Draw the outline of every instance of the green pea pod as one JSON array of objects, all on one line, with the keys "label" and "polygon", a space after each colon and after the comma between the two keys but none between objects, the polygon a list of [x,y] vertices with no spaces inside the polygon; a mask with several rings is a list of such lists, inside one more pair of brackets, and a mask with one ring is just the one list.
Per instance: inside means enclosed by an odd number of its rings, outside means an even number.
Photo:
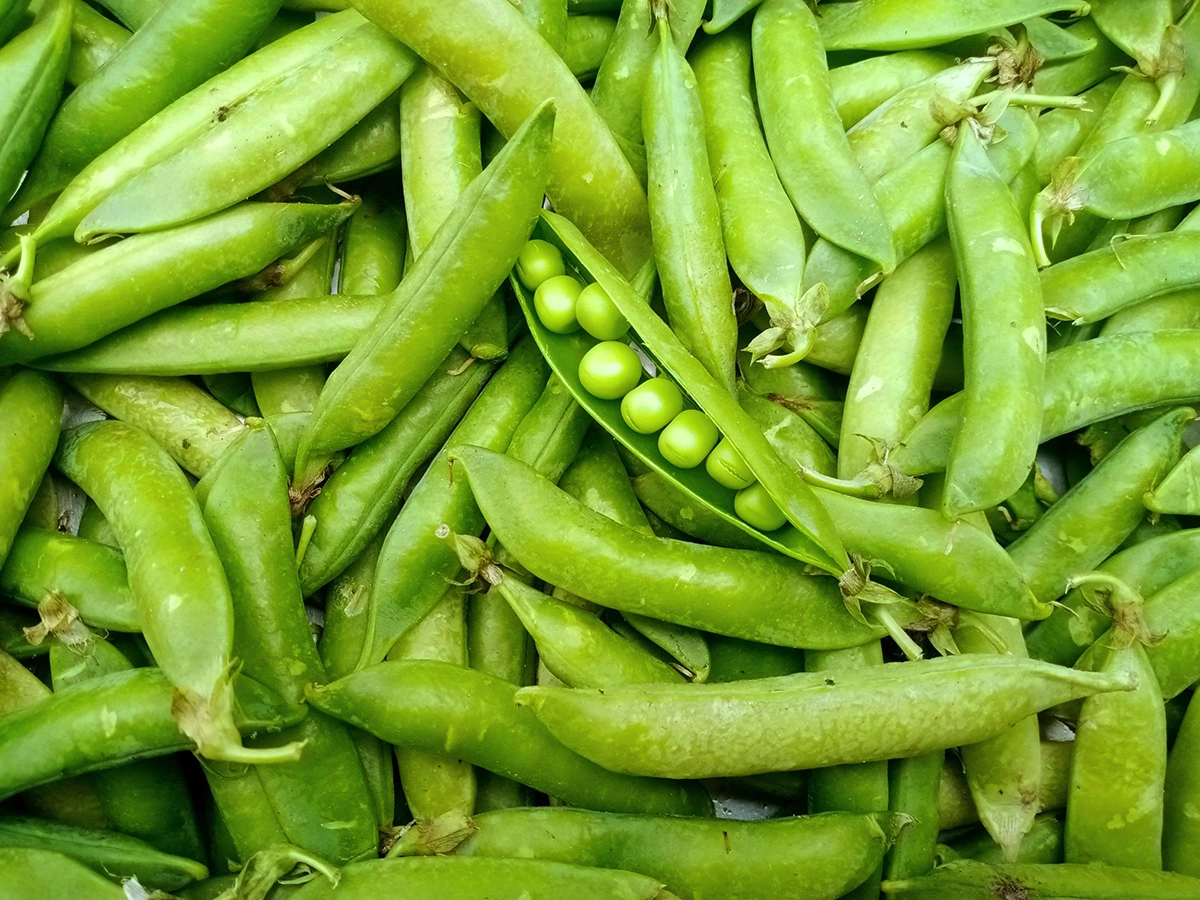
[{"label": "green pea pod", "polygon": [[122,879],[135,878],[148,887],[166,891],[178,890],[188,884],[208,877],[208,868],[200,862],[164,853],[141,840],[118,833],[80,828],[47,820],[23,816],[6,816],[0,819],[0,847],[32,849],[63,854],[111,878]]},{"label": "green pea pod", "polygon": [[1045,515],[1007,549],[1035,596],[1046,603],[1057,599],[1067,590],[1070,577],[1086,572],[1108,559],[1144,517],[1143,494],[1158,484],[1178,459],[1183,432],[1196,416],[1191,408],[1170,411],[1128,437],[1047,511]]},{"label": "green pea pod", "polygon": [[[1051,813],[1037,816],[1032,828],[1022,840],[1014,863],[1062,863],[1064,824]],[[983,833],[976,836],[954,841],[953,845],[939,845],[939,858],[942,863],[964,858],[992,864],[1004,863],[1002,852],[990,835]]]},{"label": "green pea pod", "polygon": [[965,37],[1016,24],[1035,17],[1062,11],[1084,16],[1089,6],[1080,0],[982,0],[965,7],[953,0],[929,0],[921,5],[920,16],[914,16],[912,8],[899,0],[860,0],[853,8],[829,7],[822,11],[821,36],[827,50],[869,49],[876,50],[898,50],[932,47]]},{"label": "green pea pod", "polygon": [[[25,610],[8,607],[0,607],[0,651],[18,660],[32,659],[47,654],[49,648],[47,643],[31,644],[25,634],[25,629],[35,627],[39,622],[39,618]],[[97,814],[103,816],[98,809]]]},{"label": "green pea pod", "polygon": [[1035,93],[1052,96],[1069,96],[1083,92],[1108,78],[1114,69],[1127,62],[1125,54],[1101,33],[1089,16],[1080,19],[1066,29],[1069,34],[1082,40],[1095,42],[1096,50],[1075,59],[1059,61],[1042,67],[1034,74],[1031,87]]},{"label": "green pea pod", "polygon": [[561,56],[565,45],[568,13],[566,0],[509,0],[513,5],[551,47]]},{"label": "green pea pod", "polygon": [[752,391],[743,383],[739,388],[739,403],[765,434],[772,445],[785,461],[799,470],[833,477],[836,470],[836,463],[834,454],[825,442],[823,433],[779,400],[771,400]]},{"label": "green pea pod", "polygon": [[[0,82],[5,86],[0,98],[0,189],[0,204],[6,204],[20,183],[26,168],[34,158],[60,99],[69,60],[74,3],[69,0],[46,0],[34,25],[0,48]],[[15,4],[19,11],[24,4]]]},{"label": "green pea pod", "polygon": [[[297,457],[297,483],[308,484],[315,478],[310,466],[324,454],[356,444],[382,430],[417,392],[502,282],[525,242],[542,200],[555,113],[553,107],[544,104],[463,195],[433,242],[394,293],[372,327],[330,377],[318,403]],[[474,265],[464,265],[464,248],[469,248]]]},{"label": "green pea pod", "polygon": [[1097,37],[1076,32],[1058,25],[1048,19],[1039,17],[1030,19],[1022,23],[1031,47],[1043,58],[1044,64],[1078,59],[1096,51],[1099,44]]},{"label": "green pea pod", "polygon": [[1129,900],[1132,896],[1149,900],[1189,900],[1200,888],[1200,879],[1177,874],[1117,867],[1074,864],[987,864],[970,860],[960,860],[941,867],[926,877],[884,883],[884,889],[888,896],[914,900],[989,900],[997,896],[997,891],[1019,891],[1048,900],[1069,900],[1086,897],[1090,900]]},{"label": "green pea pod", "polygon": [[52,119],[39,154],[12,205],[19,212],[30,208],[61,190],[93,160],[174,101],[243,57],[278,10],[279,0],[190,0],[162,4],[105,66],[68,96]]},{"label": "green pea pod", "polygon": [[[474,442],[499,450],[507,447],[519,423],[534,405],[545,385],[546,367],[531,340],[520,341],[492,381],[467,412],[414,489],[388,531],[380,555],[368,613],[368,630],[358,667],[382,660],[396,640],[428,613],[445,591],[446,582],[456,578],[461,568],[455,550],[435,533],[442,523],[458,534],[479,535],[484,525],[468,486],[455,473],[445,453],[457,444]],[[374,502],[374,496],[363,493],[361,503]]]},{"label": "green pea pod", "polygon": [[1037,118],[1038,138],[1033,161],[1039,181],[1044,184],[1050,182],[1054,171],[1064,159],[1075,154],[1093,129],[1103,111],[1121,83],[1121,77],[1115,75],[1106,79],[1085,93],[1086,106],[1081,109],[1064,108],[1047,111]]},{"label": "green pea pod", "polygon": [[885,861],[884,877],[890,880],[920,876],[928,873],[933,869],[940,819],[937,801],[939,785],[945,754],[942,750],[925,755],[892,761],[889,765],[889,810],[897,814],[908,816],[911,820],[897,835]]},{"label": "green pea pod", "polygon": [[402,209],[375,195],[368,195],[363,204],[346,223],[338,279],[338,290],[341,295],[377,296],[390,293],[398,286],[403,276],[405,259],[405,237],[408,226]]},{"label": "green pea pod", "polygon": [[632,485],[637,498],[647,510],[660,518],[682,534],[680,540],[689,538],[723,547],[744,550],[758,550],[759,544],[702,505],[692,503],[684,493],[673,487],[672,483],[655,471],[649,469],[633,478]]},{"label": "green pea pod", "polygon": [[196,223],[158,233],[134,236],[96,252],[33,284],[28,306],[18,302],[5,316],[17,320],[18,331],[0,335],[0,363],[24,361],[85,346],[121,328],[233,280],[251,276],[286,253],[324,233],[350,215],[357,203],[332,205],[248,203]]},{"label": "green pea pod", "polygon": [[114,417],[146,431],[180,466],[198,477],[206,473],[224,451],[245,429],[240,419],[187,379],[131,376],[87,375],[75,374],[67,377],[67,383],[87,399]]},{"label": "green pea pod", "polygon": [[[1188,529],[1163,535],[1134,545],[1111,556],[1095,568],[1121,580],[1143,596],[1149,596],[1200,567],[1200,530]],[[1110,627],[1111,618],[1106,612],[1087,603],[1082,592],[1077,587],[1069,593],[1048,619],[1036,624],[1026,635],[1027,648],[1033,657],[1061,665],[1070,665]]]},{"label": "green pea pod", "polygon": [[58,438],[63,408],[63,393],[52,380],[42,374],[27,370],[17,370],[0,383],[0,459],[4,459],[5,477],[0,485],[0,567],[4,564],[22,521],[50,464]]},{"label": "green pea pod", "polygon": [[103,0],[99,5],[110,12],[114,17],[132,31],[139,29],[150,19],[162,4],[160,0]]},{"label": "green pea pod", "polygon": [[[392,94],[309,163],[296,171],[304,176],[304,187],[310,187],[353,180],[396,168],[400,161],[400,120],[397,98]],[[287,184],[295,175],[282,182]]]},{"label": "green pea pod", "polygon": [[61,853],[40,847],[8,847],[0,849],[0,889],[26,900],[52,900],[67,896],[84,896],[98,900],[127,900],[127,895],[122,886],[104,877],[85,865]]},{"label": "green pea pod", "polygon": [[16,0],[3,0],[0,4],[0,44],[7,43],[14,33],[21,29],[26,23],[27,10],[26,5]]},{"label": "green pea pod", "polygon": [[648,176],[648,198],[656,261],[669,322],[682,343],[718,382],[733,392],[737,343],[737,324],[732,301],[733,294],[721,231],[721,220],[707,150],[695,136],[704,130],[704,116],[694,74],[673,41],[664,19],[657,22],[658,49],[650,64],[642,108]]},{"label": "green pea pod", "polygon": [[1107,337],[1123,334],[1177,330],[1193,330],[1200,326],[1200,319],[1197,315],[1200,305],[1196,302],[1198,294],[1197,288],[1189,288],[1178,291],[1174,291],[1149,300],[1140,302],[1119,311],[1102,321],[1100,335]]},{"label": "green pea pod", "polygon": [[[555,208],[578,222],[581,228],[629,277],[638,272],[651,255],[649,224],[644,193],[608,128],[566,66],[506,0],[426,0],[396,5],[388,0],[359,0],[358,7],[367,17],[400,38],[458,88],[510,139],[544,101],[551,99],[557,112],[556,138],[551,149],[546,190]],[[495,71],[519,73],[519,77],[496,79]]]},{"label": "green pea pod", "polygon": [[[818,433],[821,438],[835,446],[838,442],[844,397],[844,388],[828,375],[810,364],[811,354],[806,362],[782,368],[769,369],[765,367],[751,365],[749,353],[743,353],[740,358],[740,375],[752,391],[792,412]],[[833,474],[835,461],[832,454],[827,453],[829,468],[813,465],[819,470]]]},{"label": "green pea pod", "polygon": [[[731,265],[744,285],[765,304],[772,322],[789,331],[803,326],[793,320],[804,313],[801,304],[805,242],[802,225],[780,182],[760,129],[751,84],[750,38],[742,28],[702,42],[691,57],[702,108],[708,160],[715,189],[725,249]],[[804,335],[796,334],[793,340],[800,341]]]},{"label": "green pea pod", "polygon": [[695,784],[631,778],[603,770],[557,743],[530,712],[512,703],[517,687],[468,668],[434,661],[390,661],[363,669],[333,683],[308,689],[310,703],[320,710],[366,730],[398,746],[450,754],[553,795],[569,803],[616,812],[636,812],[675,815],[710,815],[711,806],[704,791]]},{"label": "green pea pod", "polygon": [[524,309],[529,327],[550,364],[580,404],[616,439],[648,465],[677,482],[687,492],[739,528],[777,550],[839,576],[848,566],[848,559],[826,514],[794,472],[789,470],[729,392],[683,346],[668,327],[568,221],[553,213],[544,212],[536,236],[557,244],[576,270],[599,283],[629,323],[639,342],[680,385],[721,430],[784,513],[790,524],[770,533],[755,529],[733,514],[733,492],[717,484],[701,469],[684,470],[668,464],[657,449],[657,437],[634,432],[622,419],[618,401],[601,400],[584,389],[578,375],[579,361],[591,345],[587,335],[554,335],[543,326],[523,285],[516,278],[510,280]]},{"label": "green pea pod", "polygon": [[383,305],[382,297],[336,295],[273,301],[183,305],[159,312],[76,351],[37,360],[36,367],[50,371],[113,374],[174,375],[261,372],[340,361],[369,327]]},{"label": "green pea pod", "polygon": [[[536,576],[598,604],[732,636],[786,645],[831,648],[854,646],[880,634],[877,630],[857,622],[845,610],[835,582],[818,576],[805,577],[800,564],[773,554],[688,544],[650,537],[591,511],[521,462],[480,447],[458,446],[449,455],[467,473],[475,499],[491,527],[510,553]],[[752,579],[763,588],[750,597],[736,586]],[[553,529],[535,528],[534,518],[555,523]],[[681,579],[690,587],[680,591]],[[526,511],[539,510],[533,518]]]},{"label": "green pea pod", "polygon": [[[0,794],[5,798],[49,782],[146,758],[196,748],[196,744],[181,732],[171,711],[175,689],[159,669],[143,668],[118,673],[72,686],[4,718],[0,730]],[[294,714],[264,688],[242,677],[236,681],[238,726],[249,733],[262,729],[278,729],[295,722]]]},{"label": "green pea pod", "polygon": [[[542,687],[522,688],[516,697],[519,708],[532,707],[541,723],[568,747],[618,773],[669,774],[674,778],[715,777],[818,767],[916,755],[984,739],[1063,699],[1133,688],[1131,675],[1079,672],[1030,660],[963,656],[863,667],[842,672],[803,674],[728,685],[646,685],[609,688],[604,691]],[[939,717],[949,695],[972,709],[971,716]],[[682,737],[703,726],[707,739],[700,744]],[[822,720],[821,738],[813,740],[811,722]],[[897,708],[907,713],[901,722],[895,718]],[[771,722],[766,731],[758,723]]]},{"label": "green pea pod", "polygon": [[88,6],[76,4],[72,29],[72,44],[66,77],[66,82],[77,87],[92,77],[127,43],[131,36],[127,29]]},{"label": "green pea pod", "polygon": [[1197,461],[1200,457],[1193,448],[1153,486],[1145,493],[1144,500],[1146,507],[1152,512],[1161,514],[1172,513],[1195,515],[1200,509],[1200,485],[1197,478]]},{"label": "green pea pod", "polygon": [[[324,679],[324,671],[312,638],[296,573],[286,475],[271,430],[261,422],[246,431],[196,489],[209,531],[228,577],[233,598],[234,652],[248,675],[268,686],[287,702],[302,704],[305,685]],[[255,746],[275,747],[302,740],[305,749],[300,760],[255,768],[287,839],[339,864],[372,853],[376,845],[374,822],[370,815],[367,788],[354,746],[344,727],[323,715],[310,713],[296,728],[258,741]],[[338,829],[328,828],[328,822],[338,822]]]},{"label": "green pea pod", "polygon": [[[1041,442],[1132,411],[1170,404],[1189,403],[1200,398],[1196,355],[1200,347],[1200,334],[1194,331],[1170,331],[1099,338],[1065,347],[1047,355],[1041,436]],[[915,426],[889,460],[906,474],[926,474],[944,469],[961,415],[962,394],[956,394],[939,403]]]},{"label": "green pea pod", "polygon": [[612,42],[617,22],[608,15],[572,15],[566,21],[566,42],[562,52],[562,57],[576,78],[583,82],[595,78]]},{"label": "green pea pod", "polygon": [[125,566],[119,553],[99,543],[65,533],[24,526],[17,533],[0,573],[0,590],[5,597],[34,608],[48,592],[60,595],[76,609],[85,622],[96,627],[126,632],[140,632],[138,613],[128,586]]},{"label": "green pea pod", "polygon": [[48,470],[43,476],[39,485],[32,498],[21,524],[23,529],[34,528],[49,531],[57,531],[65,510],[61,510],[52,472]]},{"label": "green pea pod", "polygon": [[1135,14],[1126,6],[1111,0],[1090,0],[1090,14],[1097,27],[1105,36],[1137,62],[1139,71],[1149,79],[1156,81],[1160,94],[1159,102],[1148,118],[1152,120],[1157,119],[1157,113],[1169,100],[1182,75],[1185,61],[1175,25],[1175,10],[1170,0],[1158,0],[1141,4]]},{"label": "green pea pod", "polygon": [[205,756],[250,762],[295,757],[292,750],[250,750],[242,747],[233,725],[234,710],[230,693],[232,641],[232,605],[226,577],[186,477],[147,432],[121,422],[105,421],[78,426],[64,435],[55,458],[57,466],[97,503],[114,529],[124,551],[132,594],[137,604],[143,632],[156,659],[178,692],[179,740],[185,728]]},{"label": "green pea pod", "polygon": [[[844,896],[879,862],[891,839],[889,816],[840,813],[743,822],[627,815],[560,808],[504,810],[482,814],[474,818],[475,829],[453,850],[455,857],[528,857],[629,870],[662,878],[671,890],[686,898],[717,896],[735,900],[788,895],[797,880],[803,883],[806,898],[830,900]],[[396,855],[430,852],[417,828],[405,834],[392,852]]]},{"label": "green pea pod", "polygon": [[815,15],[800,0],[767,0],[755,14],[752,36],[757,96],[765,134],[784,187],[801,217],[831,242],[878,263],[888,273],[898,263],[896,246],[883,211],[863,171],[858,167],[834,105],[821,37]]},{"label": "green pea pod", "polygon": [[834,101],[844,128],[848,130],[879,106],[902,90],[954,65],[954,57],[945,53],[929,50],[916,50],[879,55],[830,69],[829,73]]},{"label": "green pea pod", "polygon": [[1166,773],[1163,842],[1163,861],[1165,869],[1200,878],[1200,856],[1195,852],[1200,843],[1200,826],[1192,812],[1200,798],[1200,703],[1189,702],[1187,712],[1171,750]]}]

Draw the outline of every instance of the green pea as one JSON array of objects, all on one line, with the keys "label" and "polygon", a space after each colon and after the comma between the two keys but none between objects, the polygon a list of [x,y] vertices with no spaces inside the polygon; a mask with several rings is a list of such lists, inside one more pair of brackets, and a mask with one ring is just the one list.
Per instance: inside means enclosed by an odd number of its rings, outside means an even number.
[{"label": "green pea", "polygon": [[746,488],[755,483],[755,477],[741,456],[728,439],[724,437],[706,459],[706,470],[713,479],[725,487],[737,490]]},{"label": "green pea", "polygon": [[517,276],[528,289],[535,290],[550,278],[564,275],[566,270],[561,253],[554,245],[542,240],[529,240],[518,254],[516,266]]},{"label": "green pea", "polygon": [[783,526],[786,520],[785,516],[761,484],[756,483],[736,493],[734,500],[734,508],[739,517],[751,525],[765,532],[773,531]]},{"label": "green pea", "polygon": [[550,277],[541,282],[534,294],[535,309],[542,324],[549,330],[559,334],[568,334],[579,330],[580,326],[576,316],[576,304],[583,285],[572,276],[563,274]]},{"label": "green pea", "polygon": [[625,396],[621,404],[622,416],[627,425],[635,431],[642,434],[651,434],[663,428],[683,410],[683,399],[681,391],[670,379],[660,376],[651,379],[639,385]]},{"label": "green pea", "polygon": [[677,414],[660,434],[658,443],[659,451],[670,463],[681,468],[695,468],[701,464],[720,439],[720,434],[717,428],[709,418],[698,410],[688,409]]},{"label": "green pea", "polygon": [[642,373],[641,360],[631,347],[617,341],[604,341],[591,348],[580,361],[579,378],[584,388],[595,397],[611,400],[622,398],[637,386]]},{"label": "green pea", "polygon": [[599,282],[586,285],[577,300],[576,313],[580,324],[587,333],[600,340],[616,340],[625,335],[630,325]]}]

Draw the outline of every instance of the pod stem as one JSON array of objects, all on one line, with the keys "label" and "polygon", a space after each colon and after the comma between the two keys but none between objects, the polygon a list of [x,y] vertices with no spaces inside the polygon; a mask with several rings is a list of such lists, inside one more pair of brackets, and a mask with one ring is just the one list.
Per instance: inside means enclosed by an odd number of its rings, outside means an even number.
[{"label": "pod stem", "polygon": [[432,819],[417,820],[399,830],[394,841],[385,853],[385,858],[449,854],[478,830],[473,818],[460,811],[451,811]]},{"label": "pod stem", "polygon": [[1050,205],[1049,198],[1040,192],[1035,197],[1030,209],[1030,234],[1032,247],[1038,267],[1043,268],[1050,266],[1051,262],[1046,247],[1044,233],[1045,224]]},{"label": "pod stem", "polygon": [[328,236],[321,236],[306,244],[293,258],[282,258],[267,266],[255,275],[236,283],[237,289],[248,293],[261,292],[287,284],[305,267],[328,241]]},{"label": "pod stem", "polygon": [[326,861],[294,845],[281,843],[270,845],[256,853],[247,860],[233,885],[217,896],[216,900],[264,900],[278,883],[299,884],[313,879],[319,874],[327,878],[334,889],[339,885],[341,876],[337,868]]},{"label": "pod stem", "polygon": [[93,633],[81,619],[78,610],[62,595],[54,591],[47,591],[38,605],[37,609],[40,620],[38,624],[23,629],[24,637],[31,646],[38,646],[49,637],[57,638],[64,646],[81,656],[87,652],[87,647],[93,637]]},{"label": "pod stem", "polygon": [[[35,336],[23,318],[24,309],[30,299],[33,280],[36,251],[36,241],[32,235],[26,234],[19,237],[19,262],[16,271],[10,274],[0,270],[0,337],[11,330],[17,332],[30,339]],[[11,260],[6,257],[5,264],[11,264]]]},{"label": "pod stem", "polygon": [[1070,578],[1067,583],[1067,591],[1077,588],[1092,588],[1091,591],[1081,589],[1081,595],[1088,604],[1102,612],[1110,614],[1112,618],[1112,635],[1115,648],[1123,648],[1138,644],[1145,646],[1153,645],[1161,640],[1162,636],[1151,631],[1144,617],[1144,600],[1138,592],[1124,581],[1109,573],[1098,571],[1093,571]]},{"label": "pod stem", "polygon": [[309,546],[317,524],[317,520],[315,516],[311,515],[305,515],[302,521],[300,534],[298,538],[295,559],[295,564],[298,571],[300,568]]},{"label": "pod stem", "polygon": [[237,669],[231,665],[216,681],[207,697],[187,689],[177,688],[172,698],[171,712],[181,732],[196,744],[196,750],[203,757],[214,760],[252,765],[294,762],[300,758],[305,742],[293,742],[277,747],[250,748],[243,745],[241,737],[234,722],[232,681]]}]

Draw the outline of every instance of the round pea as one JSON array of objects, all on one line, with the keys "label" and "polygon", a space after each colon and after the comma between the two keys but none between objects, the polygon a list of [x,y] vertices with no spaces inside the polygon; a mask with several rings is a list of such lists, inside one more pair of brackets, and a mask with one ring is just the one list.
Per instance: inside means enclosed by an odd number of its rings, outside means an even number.
[{"label": "round pea", "polygon": [[615,340],[623,336],[628,331],[629,323],[620,312],[608,294],[599,283],[593,283],[586,286],[578,297],[576,311],[579,323],[587,333],[600,340]]},{"label": "round pea", "polygon": [[546,328],[558,334],[568,334],[579,330],[580,326],[576,316],[576,304],[583,285],[571,275],[556,275],[545,280],[537,287],[534,297],[534,305],[539,319]]},{"label": "round pea", "polygon": [[643,434],[651,434],[663,428],[683,410],[683,397],[678,387],[668,378],[659,376],[642,383],[625,395],[621,405],[622,416],[627,425],[636,432]]},{"label": "round pea", "polygon": [[563,275],[566,270],[560,251],[553,245],[543,240],[529,240],[519,253],[516,265],[516,271],[519,279],[529,290],[535,290],[549,278]]},{"label": "round pea", "polygon": [[735,511],[742,520],[764,532],[775,531],[788,521],[778,506],[760,483],[756,483],[736,493],[734,500]]},{"label": "round pea", "polygon": [[661,433],[658,442],[659,451],[667,461],[681,468],[695,468],[702,463],[720,439],[720,434],[716,426],[704,413],[694,409],[687,409],[676,415]]},{"label": "round pea", "polygon": [[641,361],[635,351],[627,345],[616,341],[604,341],[591,348],[580,361],[578,374],[583,387],[594,396],[610,400],[622,398],[636,387],[642,374]]},{"label": "round pea", "polygon": [[736,490],[746,488],[755,482],[756,478],[728,438],[723,438],[706,459],[706,470],[711,477],[723,486]]}]

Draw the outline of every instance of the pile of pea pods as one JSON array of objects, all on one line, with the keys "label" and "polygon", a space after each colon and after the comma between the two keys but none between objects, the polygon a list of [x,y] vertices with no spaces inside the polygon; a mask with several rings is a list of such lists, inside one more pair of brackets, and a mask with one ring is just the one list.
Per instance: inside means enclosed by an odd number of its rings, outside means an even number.
[{"label": "pile of pea pods", "polygon": [[0,900],[1200,900],[1200,551],[1200,67],[1200,3],[1179,0],[0,0]]}]

